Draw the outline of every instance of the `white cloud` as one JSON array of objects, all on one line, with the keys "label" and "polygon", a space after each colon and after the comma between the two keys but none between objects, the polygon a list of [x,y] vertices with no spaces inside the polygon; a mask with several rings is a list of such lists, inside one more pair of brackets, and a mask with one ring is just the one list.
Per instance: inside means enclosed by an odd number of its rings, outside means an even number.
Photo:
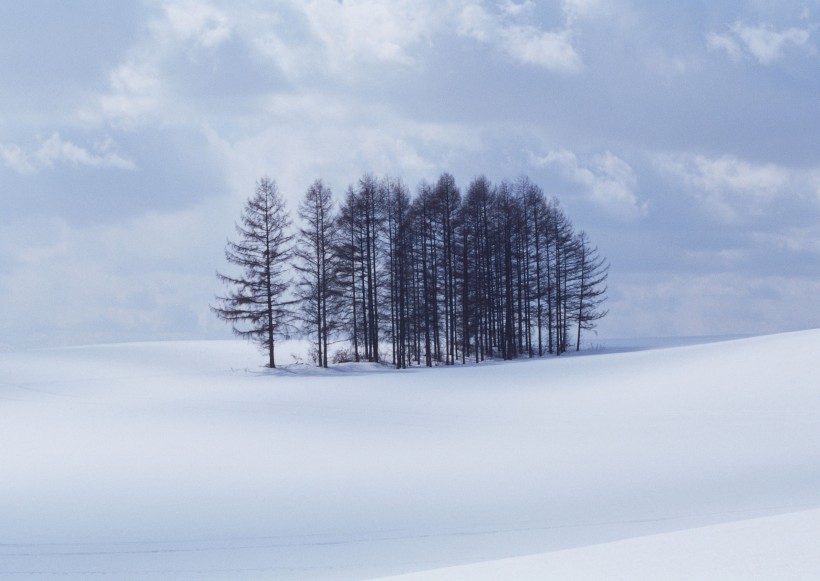
[{"label": "white cloud", "polygon": [[570,42],[570,33],[566,30],[555,32],[544,32],[533,26],[509,26],[500,31],[500,38],[507,52],[522,63],[537,65],[552,70],[566,72],[574,72],[582,69],[582,60]]},{"label": "white cloud", "polygon": [[820,282],[814,277],[772,275],[764,277],[745,275],[732,269],[714,274],[711,258],[695,266],[701,271],[682,273],[644,272],[621,276],[617,285],[610,286],[608,306],[611,314],[600,325],[606,328],[609,336],[687,336],[747,333],[751,334],[770,333],[802,329],[820,325]]},{"label": "white cloud", "polygon": [[462,7],[458,14],[456,29],[460,36],[472,39],[488,45],[521,63],[539,66],[552,71],[569,73],[578,72],[583,68],[582,59],[572,44],[573,32],[568,23],[571,18],[569,14],[565,14],[565,21],[562,27],[556,30],[546,31],[537,26],[522,20],[531,10],[530,3],[517,4],[508,2],[501,7],[500,13],[492,13],[480,5],[471,3]]},{"label": "white cloud", "polygon": [[748,51],[762,64],[770,64],[782,57],[786,47],[790,45],[797,47],[806,47],[810,37],[810,31],[806,29],[791,28],[776,32],[764,24],[756,27],[737,25],[732,29],[744,43]]},{"label": "white cloud", "polygon": [[310,51],[300,46],[296,46],[287,42],[273,32],[270,31],[251,37],[251,44],[258,53],[271,61],[289,78],[296,78],[309,73],[306,63],[312,62],[315,58]]},{"label": "white cloud", "polygon": [[207,4],[190,0],[175,3],[168,2],[164,8],[168,23],[179,39],[184,40],[192,40],[198,45],[208,48],[216,47],[229,38],[231,34],[231,28],[227,16],[222,12]]},{"label": "white cloud", "polygon": [[[577,19],[604,16],[611,14],[613,9],[610,0],[562,0],[562,8],[568,19],[571,22]],[[618,7],[618,11],[622,14],[628,8],[622,5]]]},{"label": "white cloud", "polygon": [[121,156],[112,150],[113,144],[110,139],[103,142],[95,147],[95,152],[90,151],[69,141],[63,140],[58,133],[54,133],[51,137],[44,141],[35,155],[37,159],[42,165],[49,166],[59,163],[64,163],[76,166],[80,165],[101,168],[114,168],[128,170],[136,169],[134,162]]},{"label": "white cloud", "polygon": [[793,177],[788,170],[775,164],[753,164],[730,155],[713,158],[700,155],[685,154],[674,156],[659,156],[656,163],[660,169],[679,178],[684,184],[694,190],[695,195],[704,205],[708,212],[727,222],[735,222],[746,216],[760,215],[770,203],[786,192],[786,186],[793,181]]},{"label": "white cloud", "polygon": [[174,75],[183,55],[190,61],[209,59],[225,68],[218,52],[228,40],[233,38],[272,63],[294,83],[315,83],[318,77],[349,84],[379,74],[375,66],[385,65],[393,75],[397,70],[421,71],[427,53],[434,49],[438,37],[456,35],[484,44],[515,62],[564,73],[579,72],[584,63],[573,45],[574,29],[570,22],[590,9],[588,0],[567,2],[555,27],[545,29],[531,0],[511,1],[491,6],[470,0],[396,0],[388,3],[380,0],[284,0],[274,4],[211,2],[192,0],[165,0],[146,29],[146,35],[126,53],[125,58],[108,73],[108,87],[98,95],[93,106],[81,112],[80,118],[92,124],[113,124],[130,129],[140,125],[167,122],[175,123],[192,114],[190,108],[183,109],[174,88],[186,85],[186,76]]},{"label": "white cloud", "polygon": [[427,3],[403,0],[387,3],[375,0],[357,0],[342,2],[328,2],[324,0],[312,0],[303,5],[312,31],[325,47],[325,57],[338,71],[345,62],[383,62],[411,66],[417,62],[410,51],[435,30],[435,10]]},{"label": "white cloud", "polygon": [[20,173],[27,174],[35,172],[35,168],[29,160],[28,156],[19,146],[12,144],[10,145],[0,144],[0,157],[7,166]]},{"label": "white cloud", "polygon": [[562,149],[551,151],[542,156],[531,154],[530,161],[533,165],[544,167],[556,167],[565,179],[582,186],[586,197],[597,206],[610,213],[624,219],[632,219],[647,215],[648,210],[647,202],[641,202],[635,192],[637,185],[637,177],[629,164],[609,151],[594,155],[584,162],[572,151]]},{"label": "white cloud", "polygon": [[500,6],[501,11],[508,16],[518,16],[523,14],[532,12],[536,6],[533,0],[525,0],[519,3],[512,0],[505,0]]},{"label": "white cloud", "polygon": [[781,231],[767,233],[759,232],[754,234],[753,238],[760,248],[775,248],[787,251],[793,253],[803,253],[816,254],[820,258],[820,226],[816,226],[789,227]]},{"label": "white cloud", "polygon": [[[147,37],[130,49],[126,59],[108,73],[108,89],[98,96],[93,107],[82,110],[79,115],[84,121],[93,123],[108,122],[131,128],[164,117],[169,117],[177,113],[171,105],[173,96],[168,94],[168,84],[165,79],[168,74],[166,61],[172,56],[187,48],[216,49],[232,35],[232,27],[226,14],[207,3],[192,0],[168,1],[163,4],[163,9],[159,16],[149,24]],[[195,60],[189,52],[189,59]]]},{"label": "white cloud", "polygon": [[420,178],[429,178],[439,172],[452,169],[451,164],[462,156],[481,148],[482,142],[480,130],[454,124],[413,122],[378,104],[339,99],[317,93],[306,93],[298,95],[273,97],[267,111],[260,115],[257,132],[238,138],[222,135],[214,129],[207,130],[207,138],[225,161],[231,189],[238,198],[245,198],[252,189],[254,180],[266,173],[275,177],[290,206],[295,208],[309,182],[321,176],[333,189],[340,198],[344,189],[364,171],[401,176],[412,187]]},{"label": "white cloud", "polygon": [[0,145],[0,156],[7,165],[18,172],[26,174],[34,173],[40,168],[64,164],[75,166],[85,166],[99,168],[112,168],[126,170],[133,170],[137,167],[133,161],[124,157],[115,151],[113,141],[108,138],[94,146],[93,151],[62,138],[55,132],[47,139],[42,141],[36,151],[28,153],[16,145]]},{"label": "white cloud", "polygon": [[741,160],[732,156],[723,156],[719,158],[712,159],[701,156],[696,156],[690,160],[694,164],[695,172],[693,176],[695,183],[704,189],[712,191],[723,191],[728,190],[749,192],[757,196],[767,198],[772,196],[785,184],[787,177],[786,171],[774,164],[754,165]]},{"label": "white cloud", "polygon": [[710,33],[706,39],[709,49],[726,52],[732,60],[738,60],[747,54],[757,60],[761,65],[770,65],[784,57],[786,50],[790,47],[798,48],[811,52],[813,48],[810,43],[812,29],[793,27],[781,30],[776,30],[769,24],[760,24],[756,26],[747,25],[740,21],[736,21],[726,33]]},{"label": "white cloud", "polygon": [[457,33],[461,36],[484,42],[489,42],[492,30],[496,23],[494,19],[482,6],[475,4],[469,4],[462,9],[459,14],[457,24]]},{"label": "white cloud", "polygon": [[[0,317],[5,323],[0,331],[0,343],[44,346],[113,341],[214,336],[225,335],[226,328],[208,312],[208,305],[219,286],[213,272],[223,266],[222,253],[224,238],[236,216],[229,214],[224,200],[212,200],[211,203],[167,214],[154,213],[117,223],[84,228],[72,226],[64,220],[39,216],[26,222],[12,224],[0,232],[1,252],[10,258],[5,276],[0,279]],[[25,337],[19,337],[20,329],[26,329]],[[223,233],[213,237],[214,228]],[[57,300],[61,308],[53,308]]]},{"label": "white cloud", "polygon": [[274,8],[244,10],[232,22],[245,40],[273,59],[282,70],[292,76],[305,76],[317,69],[334,74],[352,74],[362,64],[383,63],[412,67],[420,66],[419,51],[432,47],[437,35],[449,35],[454,28],[459,36],[483,43],[519,62],[562,72],[576,72],[582,68],[582,60],[572,44],[572,23],[578,18],[603,11],[604,0],[565,0],[562,4],[563,21],[547,31],[537,19],[536,3],[532,0],[507,0],[491,3],[468,0],[394,0],[388,3],[380,0],[287,0]]},{"label": "white cloud", "polygon": [[707,37],[707,45],[711,50],[724,51],[732,60],[737,61],[743,57],[743,51],[737,40],[732,36],[728,34],[720,34],[712,32]]},{"label": "white cloud", "polygon": [[162,100],[162,84],[158,68],[153,64],[131,61],[122,64],[113,70],[109,75],[110,90],[99,97],[99,113],[85,113],[84,117],[92,117],[97,114],[101,114],[103,119],[130,125],[141,121],[154,115],[159,111]]},{"label": "white cloud", "polygon": [[244,11],[236,18],[238,31],[244,41],[275,63],[278,68],[293,80],[316,78],[316,74],[328,75],[348,81],[373,73],[372,66],[381,64],[412,69],[420,66],[419,51],[432,46],[431,37],[447,28],[448,15],[453,11],[452,2],[439,2],[408,0],[385,2],[378,0],[348,0],[341,2],[330,0],[288,0],[278,6],[266,9],[257,7]]}]

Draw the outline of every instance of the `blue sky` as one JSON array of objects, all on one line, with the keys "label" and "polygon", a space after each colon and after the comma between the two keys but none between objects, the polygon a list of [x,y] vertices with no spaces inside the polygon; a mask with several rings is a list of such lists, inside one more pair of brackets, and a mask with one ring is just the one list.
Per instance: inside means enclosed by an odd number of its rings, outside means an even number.
[{"label": "blue sky", "polygon": [[274,177],[293,210],[311,181],[322,177],[338,196],[365,171],[402,176],[411,186],[449,170],[462,187],[481,172],[494,181],[525,174],[559,198],[578,230],[585,230],[611,262],[609,316],[599,325],[601,337],[778,332],[820,326],[820,1],[659,3],[610,0],[519,1],[429,0],[350,0],[71,2],[36,0],[0,4],[0,346],[28,346],[138,340],[227,337],[230,332],[207,311],[220,287],[213,271],[224,266],[223,245],[258,177]]}]

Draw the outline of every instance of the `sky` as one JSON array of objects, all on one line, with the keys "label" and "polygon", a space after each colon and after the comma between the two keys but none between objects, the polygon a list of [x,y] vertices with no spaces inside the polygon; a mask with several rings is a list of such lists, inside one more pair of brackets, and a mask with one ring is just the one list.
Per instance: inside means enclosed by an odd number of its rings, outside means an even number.
[{"label": "sky", "polygon": [[151,340],[226,338],[231,331],[208,310],[221,288],[214,271],[225,267],[223,247],[259,177],[275,178],[293,214],[309,183],[321,177],[339,198],[364,172],[402,177],[411,188],[448,170],[463,189],[480,173],[494,181],[526,175],[559,200],[577,230],[584,230],[610,263],[608,316],[599,323],[598,338],[768,333],[820,327],[820,1],[699,1],[666,3],[624,0],[393,0],[148,0],[135,2],[32,0],[0,2],[0,333],[0,346],[8,348]]}]

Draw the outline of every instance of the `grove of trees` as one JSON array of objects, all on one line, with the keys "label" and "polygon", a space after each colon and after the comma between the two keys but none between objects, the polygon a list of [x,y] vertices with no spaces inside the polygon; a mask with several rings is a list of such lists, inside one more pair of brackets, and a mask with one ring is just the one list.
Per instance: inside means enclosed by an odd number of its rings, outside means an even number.
[{"label": "grove of trees", "polygon": [[336,361],[388,361],[396,367],[446,365],[496,358],[508,359],[558,354],[580,348],[582,333],[589,330],[608,312],[601,307],[605,299],[608,265],[584,232],[576,232],[556,199],[547,199],[542,189],[525,177],[493,184],[482,175],[473,179],[462,194],[452,175],[444,172],[435,183],[421,182],[414,197],[402,179],[365,174],[348,189],[337,210],[330,189],[319,179],[309,186],[298,208],[300,227],[293,233],[275,182],[263,177],[245,208],[237,232],[242,240],[226,245],[226,260],[243,268],[240,276],[217,275],[230,288],[213,310],[221,318],[231,323],[236,334],[254,340],[269,353],[269,366],[274,367],[274,340],[297,329],[313,339],[316,364],[325,367],[335,359],[329,353],[330,344],[346,344],[335,349]]}]

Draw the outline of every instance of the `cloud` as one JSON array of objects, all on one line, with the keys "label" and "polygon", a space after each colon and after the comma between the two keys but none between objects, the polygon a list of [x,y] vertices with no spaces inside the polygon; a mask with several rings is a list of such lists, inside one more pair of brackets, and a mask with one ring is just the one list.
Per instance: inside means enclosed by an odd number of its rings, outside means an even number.
[{"label": "cloud", "polygon": [[770,333],[809,328],[820,325],[820,282],[813,276],[749,275],[730,270],[725,272],[701,272],[679,273],[645,272],[628,275],[622,274],[618,284],[610,286],[608,306],[611,314],[601,323],[610,336],[684,336]]},{"label": "cloud", "polygon": [[98,168],[112,168],[124,170],[136,170],[136,163],[114,151],[114,142],[109,138],[94,146],[93,151],[62,138],[56,131],[47,139],[43,141],[35,151],[28,153],[16,145],[0,145],[0,156],[7,165],[20,173],[31,174],[41,168],[59,165],[84,166]]},{"label": "cloud", "polygon": [[126,170],[134,170],[136,166],[134,162],[121,156],[112,150],[113,142],[108,139],[95,147],[94,153],[69,141],[63,140],[58,133],[55,133],[42,144],[35,155],[37,159],[42,165],[49,166],[61,163],[77,166],[85,166],[101,168],[114,168]]},{"label": "cloud", "polygon": [[109,74],[109,80],[110,90],[99,97],[98,111],[91,113],[84,113],[84,117],[89,118],[100,114],[104,120],[108,120],[127,125],[132,125],[155,115],[161,108],[163,89],[158,67],[150,63],[129,61],[118,66]]},{"label": "cloud", "polygon": [[324,47],[324,55],[336,71],[342,69],[347,62],[377,62],[410,66],[417,62],[410,51],[435,30],[436,12],[429,3],[403,0],[387,3],[375,0],[358,0],[343,2],[329,2],[322,0],[313,0],[305,3],[304,8],[311,30]]},{"label": "cloud", "polygon": [[617,11],[622,14],[626,8],[621,2],[621,6],[613,7],[611,0],[562,0],[562,8],[569,22],[573,22],[578,19],[604,16],[608,16],[613,12],[613,8],[617,8]]},{"label": "cloud", "polygon": [[167,22],[180,40],[190,40],[201,47],[213,48],[219,45],[229,38],[231,34],[231,27],[227,16],[222,12],[207,4],[189,0],[179,2],[168,2],[165,6],[165,11]]},{"label": "cloud", "polygon": [[188,61],[195,61],[196,49],[215,50],[232,36],[232,25],[225,13],[204,2],[192,0],[165,1],[162,11],[148,24],[146,36],[129,50],[125,59],[108,73],[108,89],[97,96],[95,104],[82,110],[78,115],[82,120],[92,123],[110,123],[130,128],[165,117],[171,117],[177,113],[171,105],[173,97],[169,92],[170,71],[168,62],[188,48]]},{"label": "cloud", "polygon": [[558,72],[577,72],[583,68],[582,59],[573,45],[574,23],[581,18],[603,12],[604,0],[564,0],[561,4],[562,19],[555,28],[545,29],[538,15],[538,4],[532,0],[491,2],[480,2],[473,0],[395,0],[388,3],[380,0],[286,0],[273,8],[244,10],[234,23],[245,40],[273,60],[288,75],[295,78],[305,77],[318,69],[334,75],[354,73],[361,65],[380,63],[414,68],[420,66],[422,52],[435,47],[438,37],[451,35],[454,28],[458,37],[482,43],[516,61]]},{"label": "cloud", "polygon": [[656,163],[661,170],[679,179],[685,185],[694,191],[694,195],[700,200],[707,212],[728,223],[738,222],[747,217],[761,215],[772,202],[787,191],[786,186],[793,181],[793,177],[787,169],[775,164],[753,164],[731,155],[712,158],[701,155],[684,154],[658,156]]},{"label": "cloud", "polygon": [[403,70],[416,70],[420,65],[420,52],[433,46],[432,38],[447,29],[448,16],[452,11],[452,3],[410,0],[396,0],[389,2],[374,0],[349,0],[342,2],[327,0],[288,0],[273,8],[255,8],[243,11],[236,24],[244,42],[275,64],[292,81],[312,80],[318,75],[326,75],[349,82],[373,73],[373,65],[386,65]]},{"label": "cloud", "polygon": [[495,19],[482,7],[476,4],[469,4],[463,8],[459,14],[457,32],[461,36],[471,38],[478,41],[485,42],[490,42],[493,27],[497,24]]},{"label": "cloud", "polygon": [[707,46],[713,50],[726,52],[729,57],[734,60],[740,60],[744,55],[749,55],[763,65],[770,65],[783,58],[787,49],[791,46],[810,52],[814,50],[810,43],[812,29],[793,27],[777,31],[770,25],[764,23],[756,26],[745,25],[742,21],[736,21],[726,33],[710,33],[707,38]]},{"label": "cloud", "polygon": [[533,26],[511,26],[500,29],[499,37],[508,54],[523,63],[536,65],[552,70],[566,72],[574,72],[582,69],[582,63],[580,57],[571,44],[569,31],[549,32],[544,32]]},{"label": "cloud", "polygon": [[582,160],[572,151],[561,149],[551,151],[541,157],[530,153],[530,163],[539,167],[556,167],[565,179],[581,186],[587,199],[600,208],[623,219],[633,219],[647,215],[649,204],[640,201],[635,191],[637,184],[636,175],[629,164],[609,151],[594,155],[587,160]]},{"label": "cloud", "polygon": [[256,131],[236,139],[210,128],[206,133],[211,144],[225,160],[231,191],[243,198],[247,196],[257,178],[266,173],[276,178],[291,207],[295,207],[311,180],[322,177],[340,198],[345,188],[365,171],[401,176],[412,186],[420,179],[429,178],[444,170],[452,170],[452,163],[482,147],[483,142],[480,129],[449,123],[419,122],[408,119],[383,105],[311,92],[285,96],[278,95],[269,99],[265,112],[260,114]]},{"label": "cloud", "polygon": [[[222,253],[225,238],[235,217],[229,214],[223,200],[212,200],[208,203],[170,213],[152,213],[117,223],[78,228],[59,218],[38,217],[16,222],[0,230],[0,261],[4,261],[4,276],[0,278],[0,317],[4,322],[0,334],[0,343],[46,346],[130,340],[153,340],[227,335],[226,328],[208,311],[208,305],[219,286],[213,272],[223,266]],[[220,235],[213,236],[214,227]]]},{"label": "cloud", "polygon": [[213,83],[235,66],[246,75],[242,79],[231,77],[231,82],[251,81],[258,86],[272,81],[254,81],[246,73],[278,79],[270,70],[270,62],[293,84],[315,83],[318,77],[348,83],[374,75],[373,65],[385,65],[393,70],[410,69],[419,66],[418,50],[432,47],[431,36],[447,30],[447,19],[452,10],[450,3],[398,0],[388,3],[375,0],[354,0],[342,2],[327,0],[284,0],[274,3],[210,3],[191,0],[166,0],[154,15],[143,38],[128,50],[124,59],[108,73],[108,87],[98,95],[95,106],[86,109],[80,117],[91,123],[113,123],[128,128],[158,122],[179,122],[181,118],[192,115],[190,109],[180,109],[181,93],[191,81],[191,71]]},{"label": "cloud", "polygon": [[[227,80],[234,59],[239,58],[238,69],[260,76],[255,86],[285,82],[298,89],[322,80],[351,86],[363,79],[379,80],[383,71],[392,76],[403,72],[422,73],[429,54],[440,44],[475,41],[512,61],[561,73],[574,73],[583,69],[583,61],[573,45],[574,21],[598,5],[587,0],[565,1],[555,27],[545,28],[536,3],[529,0],[499,4],[480,3],[469,0],[396,0],[388,3],[377,0],[284,0],[273,4],[186,0],[167,0],[158,5],[139,40],[108,73],[107,85],[78,116],[89,125],[111,125],[126,129],[160,123],[200,122],[203,114],[222,115],[213,102],[206,99],[191,103],[191,97],[198,99],[205,84]],[[269,74],[272,62],[280,74]],[[186,98],[187,107],[179,107]]]},{"label": "cloud", "polygon": [[754,233],[753,237],[758,246],[764,248],[775,248],[792,253],[811,254],[818,256],[814,258],[820,257],[820,226],[816,225],[809,226],[793,226],[780,231],[766,233],[762,232]]},{"label": "cloud", "polygon": [[707,45],[711,50],[720,51],[724,51],[732,60],[737,61],[743,57],[743,50],[739,43],[732,35],[726,34],[720,34],[712,32],[707,37]]},{"label": "cloud", "polygon": [[528,22],[521,22],[532,10],[532,3],[528,2],[521,4],[508,2],[502,5],[499,12],[493,14],[479,4],[468,4],[461,9],[457,17],[456,34],[488,45],[521,63],[538,66],[555,72],[572,73],[580,71],[583,67],[582,59],[572,44],[573,32],[569,25],[570,16],[566,13],[564,25],[557,30],[546,31],[535,25]]},{"label": "cloud", "polygon": [[502,13],[509,16],[518,16],[527,13],[531,13],[535,8],[535,3],[531,0],[524,0],[523,2],[519,3],[512,0],[505,0],[499,7]]},{"label": "cloud", "polygon": [[18,146],[13,144],[11,145],[0,144],[0,158],[7,166],[16,171],[23,174],[29,174],[35,172],[35,167],[30,161],[27,154]]}]

